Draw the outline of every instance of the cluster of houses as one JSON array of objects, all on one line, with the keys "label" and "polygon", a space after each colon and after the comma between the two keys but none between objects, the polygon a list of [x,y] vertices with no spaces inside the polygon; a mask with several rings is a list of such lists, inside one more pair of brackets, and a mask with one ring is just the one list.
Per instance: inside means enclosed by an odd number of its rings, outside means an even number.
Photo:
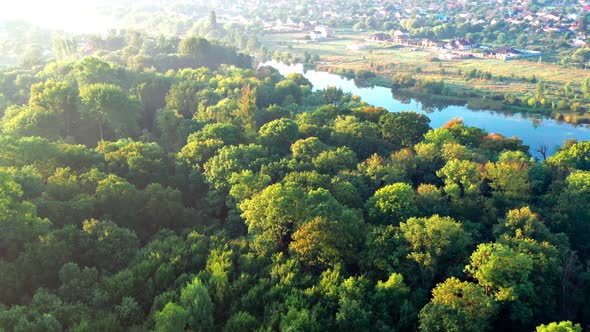
[{"label": "cluster of houses", "polygon": [[320,24],[316,21],[300,20],[292,18],[289,18],[285,21],[278,19],[273,22],[268,22],[264,24],[264,31],[271,33],[295,33],[300,32],[307,33],[310,40],[317,41],[332,37],[334,33],[330,27]]},{"label": "cluster of houses", "polygon": [[[524,0],[507,1],[503,0],[433,0],[417,3],[411,0],[359,0],[341,1],[331,0],[321,1],[313,0],[293,2],[286,0],[267,1],[259,0],[235,0],[233,5],[224,8],[228,21],[251,22],[259,22],[268,33],[293,33],[300,32],[308,34],[313,41],[327,38],[328,34],[315,26],[327,25],[328,21],[358,22],[372,18],[378,21],[390,20],[399,22],[403,20],[423,19],[431,22],[433,18],[444,23],[460,20],[465,24],[488,26],[498,24],[504,24],[526,31],[538,33],[559,33],[570,32],[574,34],[571,45],[577,47],[590,47],[590,40],[581,27],[581,17],[590,13],[590,0],[570,0],[546,2],[546,5],[531,6],[530,1]],[[390,38],[396,43],[417,46],[422,45],[422,40],[415,40],[403,35],[397,36],[375,36],[375,42],[384,42]],[[452,47],[466,51],[474,47],[464,43],[460,45],[452,45]],[[253,5],[257,8],[256,14],[252,15],[244,14],[250,12]],[[489,9],[483,12],[478,10],[485,7]]]},{"label": "cluster of houses", "polygon": [[285,20],[279,19],[272,21],[268,21],[264,22],[263,27],[264,30],[271,33],[286,33],[303,32],[312,30],[314,26],[319,23],[316,21],[301,20],[294,18],[289,17]]},{"label": "cluster of houses", "polygon": [[[502,47],[495,49],[488,46],[479,44],[468,38],[455,38],[445,43],[435,41],[425,38],[410,38],[408,33],[397,30],[392,34],[380,33],[376,33],[370,36],[366,41],[374,43],[400,45],[409,47],[433,50],[439,52],[439,58],[444,59],[464,59],[474,57],[503,60],[505,61],[519,58],[534,57],[540,56],[542,53],[515,49],[508,47]],[[353,48],[349,47],[349,49],[361,49],[357,47]]]},{"label": "cluster of houses", "polygon": [[410,38],[408,33],[397,30],[392,35],[384,33],[377,33],[370,36],[366,41],[377,43],[389,44],[393,44],[416,47],[435,49],[441,48],[444,44],[425,38]]},{"label": "cluster of houses", "polygon": [[[537,33],[570,32],[574,34],[571,44],[577,47],[590,47],[590,39],[580,27],[581,17],[590,13],[590,0],[545,1],[546,5],[531,6],[530,0],[516,0],[512,1],[498,0],[433,0],[417,2],[412,0],[351,0],[347,1],[327,0],[323,1],[311,0],[294,2],[286,0],[265,1],[261,0],[233,0],[231,6],[224,7],[224,18],[229,22],[249,23],[258,22],[262,24],[264,30],[270,33],[293,33],[300,32],[308,34],[313,41],[328,37],[323,33],[315,33],[317,25],[328,25],[328,21],[337,22],[354,22],[365,21],[370,18],[380,22],[389,20],[399,22],[403,20],[430,20],[435,19],[443,23],[452,23],[459,19],[465,24],[487,26],[498,24],[503,24],[526,31]],[[422,42],[408,38],[404,41],[404,36],[392,36],[399,44],[416,44]],[[465,50],[470,45],[458,45]],[[256,13],[251,12],[252,7],[257,7]],[[376,37],[389,39],[389,36]],[[484,11],[480,11],[481,8],[488,8]]]},{"label": "cluster of houses", "polygon": [[427,49],[443,49],[461,51],[469,51],[480,46],[470,39],[462,38],[456,38],[445,44],[444,43],[426,38],[410,38],[408,33],[397,30],[392,35],[384,33],[375,33],[366,40],[370,42],[381,43],[388,43],[407,46],[424,48]]},{"label": "cluster of houses", "polygon": [[[572,46],[581,47],[590,47],[590,38],[580,28],[581,18],[590,13],[590,0],[580,0],[554,1],[535,7],[530,6],[530,1],[522,0],[509,1],[493,0],[480,0],[476,1],[460,0],[426,1],[419,3],[409,0],[401,0],[394,2],[386,0],[352,0],[350,1],[313,1],[314,8],[309,10],[310,14],[307,18],[322,22],[342,19],[356,21],[371,18],[378,20],[389,19],[399,21],[406,19],[430,19],[435,18],[442,22],[451,22],[457,19],[469,24],[487,26],[502,23],[521,29],[539,33],[563,32],[572,32],[575,36],[572,42]],[[311,31],[308,27],[296,27],[297,22],[290,22],[288,18],[286,22],[275,22],[267,22],[268,28],[274,31],[300,29],[304,31]],[[491,8],[482,15],[476,12],[482,7]],[[398,40],[399,43],[415,44],[416,40]],[[287,0],[277,0],[276,7],[280,3]],[[470,47],[468,44],[460,47]]]}]

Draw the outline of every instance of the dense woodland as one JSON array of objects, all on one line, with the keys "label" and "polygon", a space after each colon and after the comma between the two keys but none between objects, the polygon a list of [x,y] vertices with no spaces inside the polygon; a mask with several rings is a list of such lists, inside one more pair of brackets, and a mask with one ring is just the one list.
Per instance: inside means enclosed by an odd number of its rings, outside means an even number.
[{"label": "dense woodland", "polygon": [[0,145],[0,331],[321,331],[473,331],[498,330],[579,331],[590,322],[590,308],[584,303],[590,296],[590,142],[566,142],[558,153],[544,161],[535,161],[520,140],[487,133],[456,120],[440,128],[430,129],[428,117],[411,112],[389,113],[333,88],[313,93],[311,84],[301,74],[282,77],[271,67],[252,68],[248,57],[198,38],[186,38],[178,47],[183,54],[158,57],[152,69],[133,69],[95,58],[56,62],[26,70],[8,70],[1,73],[2,111]]}]

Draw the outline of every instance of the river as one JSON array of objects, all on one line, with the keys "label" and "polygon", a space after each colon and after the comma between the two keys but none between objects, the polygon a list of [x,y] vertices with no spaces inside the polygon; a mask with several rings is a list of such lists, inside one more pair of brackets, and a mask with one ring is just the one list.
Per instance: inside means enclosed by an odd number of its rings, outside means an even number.
[{"label": "river", "polygon": [[271,61],[261,64],[276,68],[283,76],[292,73],[302,73],[313,85],[314,91],[325,89],[330,86],[340,88],[346,93],[357,95],[371,105],[384,108],[392,112],[411,111],[424,114],[430,118],[432,128],[437,128],[455,118],[461,118],[466,125],[481,128],[490,133],[498,133],[508,137],[518,136],[529,147],[531,154],[537,158],[542,157],[536,150],[543,144],[547,146],[549,155],[554,153],[558,147],[562,145],[565,140],[574,138],[579,141],[590,140],[590,128],[583,126],[577,126],[556,121],[552,119],[535,114],[507,113],[485,110],[471,110],[465,106],[446,106],[435,111],[427,110],[419,100],[413,99],[406,101],[401,101],[394,98],[391,89],[383,87],[358,87],[353,80],[347,79],[332,73],[310,70],[305,71],[302,64],[287,65],[280,62]]}]

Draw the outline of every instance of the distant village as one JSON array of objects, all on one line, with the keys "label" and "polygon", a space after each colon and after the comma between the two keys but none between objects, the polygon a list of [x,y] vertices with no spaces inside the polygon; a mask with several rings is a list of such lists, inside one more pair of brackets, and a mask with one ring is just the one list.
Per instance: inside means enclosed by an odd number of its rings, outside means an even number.
[{"label": "distant village", "polygon": [[[396,45],[405,46],[411,49],[422,49],[426,50],[437,51],[440,59],[464,59],[473,57],[495,59],[504,61],[523,58],[538,57],[543,53],[527,50],[521,50],[510,47],[505,47],[493,48],[490,46],[477,43],[471,39],[467,38],[455,38],[447,42],[443,42],[424,38],[411,38],[409,33],[397,30],[393,34],[385,33],[375,33],[365,40],[367,42],[388,46]],[[284,21],[279,19],[273,22],[267,22],[264,27],[268,33],[305,33],[307,41],[318,42],[335,36],[333,29],[316,21],[300,20],[289,18]],[[348,44],[347,49],[356,50],[367,49],[367,44],[357,43]]]},{"label": "distant village", "polygon": [[[170,37],[183,37],[193,32],[200,20],[207,20],[208,9],[214,9],[217,14],[217,21],[220,25],[239,26],[248,37],[264,38],[264,34],[288,34],[299,33],[303,38],[297,42],[320,42],[338,37],[335,27],[352,27],[362,21],[368,26],[356,30],[364,35],[365,43],[352,43],[346,46],[351,50],[358,50],[370,47],[373,43],[380,43],[434,51],[443,59],[460,59],[470,57],[481,57],[505,60],[527,57],[538,57],[541,53],[531,51],[526,48],[546,51],[547,47],[560,51],[570,48],[572,54],[578,48],[590,48],[590,0],[546,0],[539,4],[531,5],[531,1],[513,0],[427,0],[419,2],[411,0],[352,0],[348,1],[330,0],[301,0],[295,2],[288,0],[265,1],[261,0],[193,0],[192,7],[183,5],[171,6],[166,5],[161,8],[170,26],[162,26],[163,34]],[[16,64],[22,46],[12,37],[8,35],[8,31],[0,23],[0,45],[5,50],[1,58],[6,63]],[[451,33],[443,37],[419,32],[441,26],[451,26]],[[515,43],[517,33],[537,39],[545,37],[548,43],[524,43],[520,45]],[[496,32],[518,31],[510,36],[510,42],[499,44],[493,36]],[[88,40],[91,36],[83,44],[80,40],[78,46],[87,56],[97,51]],[[159,7],[151,5],[141,9],[148,15],[158,15]],[[43,45],[45,54],[51,49],[51,43],[42,43],[49,38],[38,38],[34,43]],[[111,31],[105,31],[99,36],[104,40]],[[475,38],[470,39],[469,29],[475,30]],[[493,37],[481,38],[482,31]],[[369,26],[368,21],[377,23]]]},{"label": "distant village", "polygon": [[[398,45],[410,47],[412,50],[417,48],[435,51],[439,52],[439,59],[462,59],[475,57],[480,58],[486,58],[506,61],[516,59],[534,57],[539,57],[543,53],[526,50],[520,50],[509,47],[505,47],[493,48],[490,46],[479,44],[468,38],[457,38],[445,43],[424,38],[410,38],[408,33],[397,30],[393,35],[382,33],[373,34],[370,38],[366,39],[367,42],[389,45]],[[353,46],[348,49],[359,49]]]},{"label": "distant village", "polygon": [[[353,22],[364,19],[389,20],[396,22],[414,19],[436,19],[443,23],[457,20],[474,25],[480,25],[484,28],[498,24],[505,24],[508,28],[513,27],[528,33],[571,33],[570,47],[590,47],[590,39],[580,26],[580,18],[590,13],[590,0],[546,1],[553,4],[532,9],[528,1],[507,1],[499,0],[465,1],[467,0],[428,2],[422,5],[410,0],[392,1],[384,0],[323,1],[314,3],[317,8],[311,9],[305,8],[309,13],[305,15],[280,15],[288,7],[291,13],[305,11],[301,5],[295,5],[285,0],[275,1],[267,11],[274,13],[275,18],[269,20],[267,16],[243,16],[243,6],[247,6],[246,1],[240,1],[226,12],[222,18],[229,22],[258,22],[267,33],[290,33],[301,32],[309,34],[311,40],[329,39],[330,31],[326,29],[330,22]],[[476,49],[475,44],[459,37],[448,44],[440,45],[435,41],[414,40],[408,36],[403,35],[373,36],[379,41],[391,39],[393,43],[421,47],[443,47],[452,51],[464,51]],[[498,57],[506,60],[517,56],[524,57],[528,53],[508,48],[485,53],[490,57]],[[483,6],[487,6],[487,10],[483,15],[477,10]]]}]

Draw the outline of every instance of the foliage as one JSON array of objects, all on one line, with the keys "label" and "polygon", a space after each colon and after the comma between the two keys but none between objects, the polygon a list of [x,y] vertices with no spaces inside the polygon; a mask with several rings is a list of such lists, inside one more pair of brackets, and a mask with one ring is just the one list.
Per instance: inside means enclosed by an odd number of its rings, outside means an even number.
[{"label": "foliage", "polygon": [[483,289],[477,285],[467,282],[462,282],[455,278],[450,278],[436,287],[433,291],[433,299],[420,311],[420,331],[482,331],[487,330],[490,326],[490,322],[498,310],[497,305],[494,300],[487,296]]},{"label": "foliage", "polygon": [[[210,13],[182,41],[161,36],[153,40],[138,32],[110,32],[107,37],[89,37],[87,42],[101,51],[97,56],[76,60],[76,41],[65,39],[55,42],[56,55],[64,60],[19,71],[0,72],[1,119],[0,152],[0,331],[193,331],[301,330],[458,331],[557,329],[580,330],[575,323],[540,324],[565,316],[588,325],[588,257],[590,253],[588,148],[586,142],[570,142],[545,162],[535,161],[520,140],[487,133],[457,120],[432,130],[427,117],[411,112],[387,113],[335,88],[315,91],[302,74],[283,77],[270,68],[249,69],[249,57],[198,36],[230,34],[238,40],[240,31]],[[396,88],[411,89],[417,85],[436,90],[449,88],[437,80],[398,74]],[[424,19],[416,18],[398,23],[416,31]],[[451,25],[431,30],[442,37],[452,33]],[[377,27],[383,22],[363,19],[362,26]],[[567,92],[576,96],[579,87],[572,83]],[[358,70],[358,78],[370,78],[369,73]],[[27,61],[40,64],[32,51]],[[242,41],[255,47],[256,39]]]},{"label": "foliage", "polygon": [[581,332],[582,330],[580,324],[575,324],[575,325],[570,321],[564,321],[557,323],[558,322],[554,322],[547,324],[543,324],[537,327],[536,330],[538,332]]},{"label": "foliage", "polygon": [[377,224],[397,224],[409,218],[418,214],[417,207],[415,201],[415,194],[411,186],[405,183],[396,183],[386,186],[378,190],[367,202],[367,208],[370,219]]}]

